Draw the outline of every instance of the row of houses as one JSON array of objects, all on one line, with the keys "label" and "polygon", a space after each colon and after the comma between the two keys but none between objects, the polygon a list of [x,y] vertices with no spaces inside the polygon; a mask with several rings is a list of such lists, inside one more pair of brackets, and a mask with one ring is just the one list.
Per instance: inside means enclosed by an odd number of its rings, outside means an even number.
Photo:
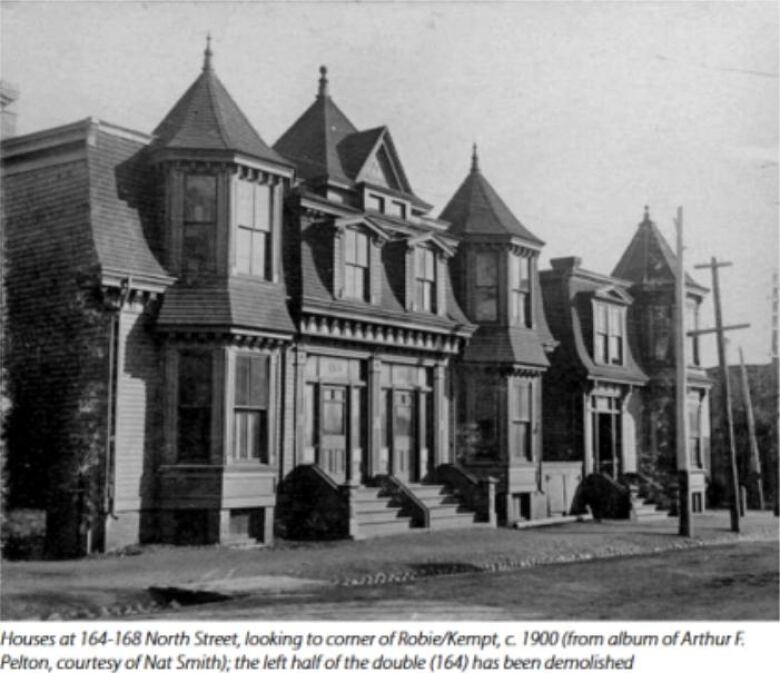
[{"label": "row of houses", "polygon": [[[410,184],[387,126],[358,130],[334,101],[323,66],[314,101],[272,147],[265,143],[218,79],[207,47],[201,73],[150,135],[92,119],[2,141],[6,303],[5,361],[10,409],[5,427],[11,505],[45,508],[49,552],[65,556],[145,542],[203,543],[270,542],[274,535],[368,537],[407,529],[502,524],[561,515],[582,506],[583,486],[593,476],[600,491],[668,494],[677,478],[674,438],[674,254],[646,211],[611,276],[587,271],[577,257],[553,259],[549,270],[538,268],[543,242],[517,219],[481,172],[475,147],[463,182],[437,217]],[[704,509],[709,456],[709,381],[699,366],[696,338],[689,338],[689,406],[693,509]],[[706,290],[687,278],[687,308],[693,325]]]}]

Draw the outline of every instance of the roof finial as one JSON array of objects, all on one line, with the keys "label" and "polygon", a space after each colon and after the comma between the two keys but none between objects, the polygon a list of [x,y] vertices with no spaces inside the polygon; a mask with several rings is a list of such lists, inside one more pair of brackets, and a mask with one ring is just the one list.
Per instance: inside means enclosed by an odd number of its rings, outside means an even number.
[{"label": "roof finial", "polygon": [[212,69],[211,62],[212,55],[211,44],[211,36],[209,31],[206,40],[207,44],[204,52],[204,56],[203,71],[209,71]]},{"label": "roof finial", "polygon": [[327,96],[328,94],[328,89],[327,68],[325,65],[321,65],[319,69],[320,74],[318,94],[318,97]]},{"label": "roof finial", "polygon": [[649,207],[650,206],[646,205],[644,207],[644,217],[643,222],[650,222]]},{"label": "roof finial", "polygon": [[477,146],[476,142],[473,144],[471,162],[471,172],[473,173],[479,171],[478,156],[477,150]]}]

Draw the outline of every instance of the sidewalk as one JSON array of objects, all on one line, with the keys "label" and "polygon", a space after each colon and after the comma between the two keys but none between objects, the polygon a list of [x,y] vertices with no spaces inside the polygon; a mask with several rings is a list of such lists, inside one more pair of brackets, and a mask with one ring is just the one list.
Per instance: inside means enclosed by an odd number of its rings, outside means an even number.
[{"label": "sidewalk", "polygon": [[778,540],[778,519],[770,513],[751,512],[743,521],[740,535],[730,533],[727,510],[694,516],[694,537],[688,540],[677,535],[677,518],[648,522],[616,521],[572,523],[540,528],[421,531],[369,540],[304,543],[281,542],[271,548],[234,549],[215,547],[145,547],[137,555],[104,555],[76,561],[2,562],[2,620],[115,617],[159,610],[148,591],[150,587],[230,587],[232,592],[278,586],[279,590],[309,590],[317,584],[305,580],[352,585],[410,581],[417,577],[458,572],[488,572],[544,564],[572,562],[596,558],[657,553],[668,550],[755,540]]}]

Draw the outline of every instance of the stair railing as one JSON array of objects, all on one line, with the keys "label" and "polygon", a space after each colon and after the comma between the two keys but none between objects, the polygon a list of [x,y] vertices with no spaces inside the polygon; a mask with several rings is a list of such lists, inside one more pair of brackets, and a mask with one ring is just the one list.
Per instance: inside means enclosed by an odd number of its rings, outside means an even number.
[{"label": "stair railing", "polygon": [[430,510],[407,485],[395,476],[391,475],[385,475],[379,478],[379,482],[383,490],[410,510],[411,517],[417,526],[426,528],[430,528]]},{"label": "stair railing", "polygon": [[478,517],[494,526],[497,526],[497,514],[495,508],[495,497],[497,480],[493,477],[488,477],[481,480],[469,473],[459,466],[454,464],[441,464],[435,468],[436,479],[443,482],[456,491],[459,496],[463,498],[469,508],[475,511]]}]

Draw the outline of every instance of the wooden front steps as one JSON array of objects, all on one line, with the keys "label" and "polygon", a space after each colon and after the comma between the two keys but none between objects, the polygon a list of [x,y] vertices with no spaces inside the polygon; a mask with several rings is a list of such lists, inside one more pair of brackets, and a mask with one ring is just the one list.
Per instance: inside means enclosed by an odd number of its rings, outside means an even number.
[{"label": "wooden front steps", "polygon": [[365,538],[396,534],[409,531],[413,524],[412,517],[404,512],[403,505],[392,495],[387,494],[382,487],[363,486],[353,492],[353,509],[360,538]]},{"label": "wooden front steps", "polygon": [[476,512],[465,507],[455,491],[445,485],[439,484],[429,484],[405,484],[407,488],[415,499],[427,509],[429,517],[429,528],[436,530],[455,528],[471,527],[475,526]]},{"label": "wooden front steps", "polygon": [[668,518],[669,512],[656,503],[651,499],[640,494],[640,490],[636,487],[632,485],[629,490],[630,504],[630,520],[641,521],[662,520]]}]

